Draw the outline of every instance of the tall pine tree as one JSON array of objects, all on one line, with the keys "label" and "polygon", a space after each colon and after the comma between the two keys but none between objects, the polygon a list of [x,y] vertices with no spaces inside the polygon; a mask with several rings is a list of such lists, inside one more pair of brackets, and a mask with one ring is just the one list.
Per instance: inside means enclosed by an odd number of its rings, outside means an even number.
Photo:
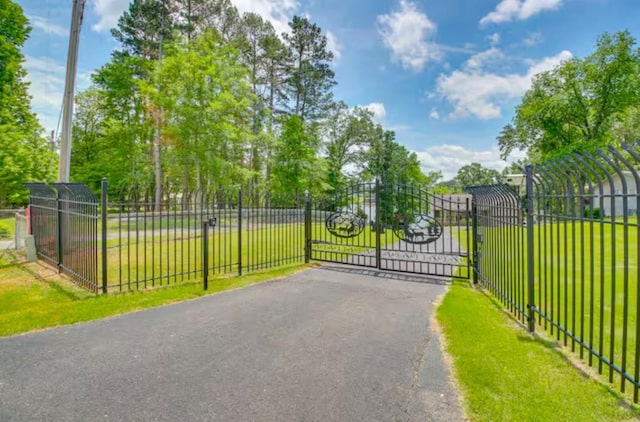
[{"label": "tall pine tree", "polygon": [[327,48],[327,38],[322,32],[321,28],[304,17],[295,16],[290,24],[291,34],[282,34],[289,50],[290,60],[287,79],[290,104],[290,111],[305,121],[313,121],[321,117],[327,112],[333,101],[332,87],[337,84],[334,79],[335,75],[330,66],[334,56]]}]

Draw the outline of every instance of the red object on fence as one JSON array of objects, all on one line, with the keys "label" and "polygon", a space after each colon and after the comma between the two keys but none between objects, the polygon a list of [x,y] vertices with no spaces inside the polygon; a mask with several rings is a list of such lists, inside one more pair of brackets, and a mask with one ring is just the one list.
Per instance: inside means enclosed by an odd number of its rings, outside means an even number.
[{"label": "red object on fence", "polygon": [[30,206],[29,204],[26,208],[25,212],[26,220],[26,231],[27,235],[31,235],[30,213]]}]

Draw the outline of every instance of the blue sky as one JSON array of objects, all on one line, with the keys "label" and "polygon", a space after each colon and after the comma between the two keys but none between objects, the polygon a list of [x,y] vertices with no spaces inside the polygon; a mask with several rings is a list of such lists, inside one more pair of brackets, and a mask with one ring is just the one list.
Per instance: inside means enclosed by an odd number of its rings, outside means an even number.
[{"label": "blue sky", "polygon": [[[334,96],[352,106],[368,106],[384,126],[395,131],[399,142],[417,153],[426,171],[442,170],[446,178],[454,176],[459,167],[474,161],[499,170],[507,164],[500,160],[495,139],[501,128],[511,120],[514,107],[527,89],[534,74],[547,69],[572,56],[583,57],[593,51],[599,33],[629,29],[635,37],[640,37],[640,3],[635,0],[372,0],[231,0],[242,11],[255,11],[271,21],[279,32],[287,30],[287,21],[295,14],[307,15],[325,30],[336,57],[334,68],[338,83]],[[61,107],[72,0],[19,0],[34,29],[24,49],[34,108],[48,132],[56,128]],[[78,89],[82,90],[89,85],[91,72],[109,60],[110,53],[117,45],[108,32],[128,5],[128,0],[88,0],[80,43]],[[520,151],[512,159],[524,156]]]}]

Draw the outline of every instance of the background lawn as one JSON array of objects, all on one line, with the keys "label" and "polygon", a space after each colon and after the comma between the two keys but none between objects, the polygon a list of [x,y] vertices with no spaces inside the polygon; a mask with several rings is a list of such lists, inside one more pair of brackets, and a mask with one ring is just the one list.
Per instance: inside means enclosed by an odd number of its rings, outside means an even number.
[{"label": "background lawn", "polygon": [[[160,231],[144,232],[136,236],[136,232],[126,232],[118,239],[108,239],[108,277],[110,289],[120,291],[158,286],[202,279],[202,236],[200,231],[193,231],[186,234],[172,228]],[[242,230],[242,261],[243,273],[283,265],[299,264],[304,262],[305,247],[304,224],[275,224],[267,226],[262,225]],[[208,242],[210,274],[237,274],[239,261],[239,238],[237,229],[228,229],[219,226],[210,230]],[[344,258],[356,253],[361,253],[375,248],[375,235],[369,228],[365,228],[357,237],[347,239],[329,235],[323,223],[312,224],[312,239],[331,243],[332,255]],[[381,235],[381,243],[396,240],[392,235],[384,236],[392,231],[388,230]],[[326,245],[320,245],[313,248],[323,249]]]},{"label": "background lawn", "polygon": [[0,218],[0,240],[15,240],[15,217],[7,217],[5,218]]}]

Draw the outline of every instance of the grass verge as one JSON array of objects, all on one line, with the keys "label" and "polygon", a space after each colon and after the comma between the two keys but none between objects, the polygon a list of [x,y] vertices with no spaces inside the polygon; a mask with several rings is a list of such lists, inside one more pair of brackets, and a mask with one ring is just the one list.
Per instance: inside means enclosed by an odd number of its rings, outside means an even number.
[{"label": "grass verge", "polygon": [[201,283],[181,284],[154,290],[95,296],[75,286],[58,275],[56,271],[42,263],[14,264],[0,266],[0,336],[7,336],[45,328],[92,320],[181,301],[227,290],[243,287],[264,281],[289,275],[309,266],[299,265],[278,268],[274,270],[250,274],[240,277],[210,279],[208,292],[204,291]]},{"label": "grass verge", "polygon": [[437,317],[446,339],[447,351],[453,358],[456,376],[463,394],[468,417],[475,421],[496,421],[500,420],[527,421],[561,420],[566,421],[610,421],[633,420],[637,418],[638,412],[623,404],[620,395],[577,371],[556,348],[557,344],[532,337],[503,312],[494,300],[463,282],[454,282],[437,311]]}]

